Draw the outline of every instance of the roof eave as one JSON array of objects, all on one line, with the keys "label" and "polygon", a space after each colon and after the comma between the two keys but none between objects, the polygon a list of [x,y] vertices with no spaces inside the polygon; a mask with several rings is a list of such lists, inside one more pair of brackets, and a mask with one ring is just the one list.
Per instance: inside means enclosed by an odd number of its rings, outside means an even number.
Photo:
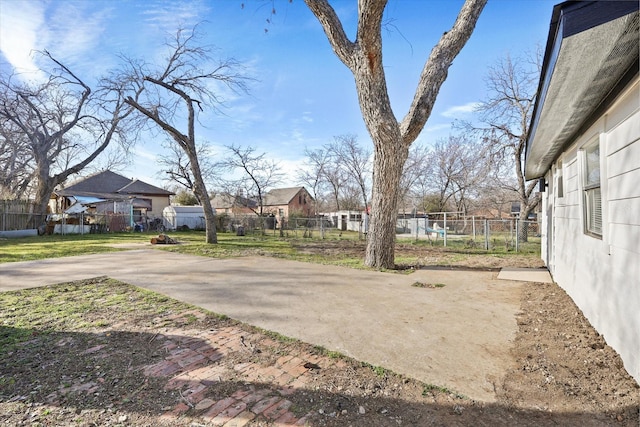
[{"label": "roof eave", "polygon": [[[525,159],[525,177],[530,180],[543,176],[562,151],[579,135],[584,132],[611,103],[628,82],[638,73],[638,33],[637,24],[638,2],[578,2],[572,1],[563,3],[554,7],[538,90],[527,141]],[[616,68],[616,73],[599,73],[609,66],[622,56],[615,57],[621,46],[630,41],[636,46],[625,51],[624,66]],[[584,59],[599,56],[595,66],[585,72]],[[587,48],[594,49],[594,55],[584,55]],[[572,20],[570,15],[574,12],[580,12],[578,18]],[[575,86],[581,91],[571,91]],[[589,7],[595,8],[595,12],[589,11]],[[621,27],[624,22],[629,28]],[[603,14],[602,7],[608,8]],[[622,17],[626,21],[617,21]]]}]

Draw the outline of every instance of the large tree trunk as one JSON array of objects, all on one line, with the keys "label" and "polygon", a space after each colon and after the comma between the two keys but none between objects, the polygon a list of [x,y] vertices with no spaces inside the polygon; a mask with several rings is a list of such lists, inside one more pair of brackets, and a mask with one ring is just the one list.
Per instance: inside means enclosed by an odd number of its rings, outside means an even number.
[{"label": "large tree trunk", "polygon": [[206,231],[206,243],[212,244],[217,243],[216,216],[215,212],[208,197],[206,197],[205,201],[202,205],[204,210]]},{"label": "large tree trunk", "polygon": [[47,213],[47,209],[50,198],[58,182],[49,176],[49,172],[50,170],[48,164],[43,164],[39,163],[36,167],[36,187],[34,197],[34,216],[31,217],[29,221],[28,227],[35,228],[39,227],[43,222]]},{"label": "large tree trunk", "polygon": [[190,163],[194,181],[194,193],[199,200],[204,212],[206,236],[206,243],[211,244],[217,243],[216,216],[209,197],[201,172],[197,155],[197,151],[194,144],[190,150],[186,150]]},{"label": "large tree trunk", "polygon": [[336,55],[353,72],[360,106],[365,124],[375,146],[372,210],[365,261],[366,266],[378,268],[394,268],[395,234],[399,185],[404,163],[408,156],[408,148],[418,136],[430,114],[439,90],[447,75],[447,70],[468,39],[487,0],[466,0],[452,28],[443,35],[432,51],[423,69],[413,101],[408,113],[399,124],[393,113],[387,90],[382,58],[381,21],[388,0],[358,0],[358,22],[356,42],[349,40],[337,15],[327,0],[304,0],[308,7],[319,20]]},{"label": "large tree trunk", "polygon": [[365,258],[365,265],[381,268],[395,268],[395,263],[394,259],[398,205],[398,195],[402,169],[408,155],[408,149],[398,142],[395,144],[375,143],[374,166],[373,189],[370,224]]}]

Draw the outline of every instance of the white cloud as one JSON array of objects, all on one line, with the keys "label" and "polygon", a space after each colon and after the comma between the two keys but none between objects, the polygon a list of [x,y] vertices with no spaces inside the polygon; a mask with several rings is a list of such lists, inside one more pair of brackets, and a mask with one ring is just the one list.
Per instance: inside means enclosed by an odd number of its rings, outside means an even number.
[{"label": "white cloud", "polygon": [[1,4],[2,13],[0,13],[0,51],[17,72],[33,72],[39,70],[33,59],[32,51],[43,47],[39,44],[38,35],[45,22],[45,2],[6,1]]},{"label": "white cloud", "polygon": [[136,146],[133,150],[133,152],[134,158],[138,159],[139,158],[144,159],[153,163],[157,163],[157,152],[152,152],[144,149],[139,146]]},{"label": "white cloud", "polygon": [[142,15],[146,17],[146,21],[150,24],[166,34],[174,34],[177,25],[189,28],[199,23],[209,9],[205,1],[193,1],[187,0],[185,1],[158,1],[151,3],[144,3]]},{"label": "white cloud", "polygon": [[283,173],[283,181],[277,186],[283,188],[296,186],[299,184],[296,178],[299,170],[302,163],[300,160],[276,159],[277,162],[280,167],[280,172]]},{"label": "white cloud", "polygon": [[424,129],[424,133],[442,133],[442,131],[447,131],[451,129],[451,124],[449,123],[445,123],[441,124],[437,124],[430,126],[426,126]]},{"label": "white cloud", "polygon": [[[2,2],[0,17],[0,49],[6,60],[17,73],[29,72],[28,77],[32,79],[44,79],[44,75],[40,70],[38,56],[33,53],[37,50],[47,50],[56,58],[76,72],[83,67],[102,71],[105,67],[98,63],[104,55],[96,55],[101,37],[105,30],[106,20],[111,15],[111,8],[96,8],[96,2],[53,2],[33,0]],[[49,69],[51,64],[46,65]],[[86,74],[80,71],[81,75]]]},{"label": "white cloud", "polygon": [[[53,54],[68,60],[72,58],[81,60],[86,57],[87,53],[95,51],[99,44],[101,35],[105,32],[106,20],[110,15],[110,9],[96,9],[94,4],[89,11],[85,6],[89,3],[64,3],[51,11],[51,15],[48,19],[47,32],[49,39],[47,43]],[[92,60],[95,55],[90,55]]]},{"label": "white cloud", "polygon": [[301,120],[308,123],[313,123],[313,121],[312,112],[306,111],[304,112],[303,112]]},{"label": "white cloud", "polygon": [[457,118],[461,116],[467,115],[474,112],[474,110],[481,104],[477,102],[470,102],[464,105],[454,106],[449,108],[440,114],[447,118]]}]

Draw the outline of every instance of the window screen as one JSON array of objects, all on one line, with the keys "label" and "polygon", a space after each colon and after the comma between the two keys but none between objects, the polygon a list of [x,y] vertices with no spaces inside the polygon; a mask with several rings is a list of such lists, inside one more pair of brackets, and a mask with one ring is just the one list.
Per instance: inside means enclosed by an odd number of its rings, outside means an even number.
[{"label": "window screen", "polygon": [[600,180],[600,151],[599,142],[597,139],[595,142],[584,149],[585,154],[584,171],[584,196],[585,218],[585,230],[588,234],[592,234],[598,236],[602,236],[602,210]]}]

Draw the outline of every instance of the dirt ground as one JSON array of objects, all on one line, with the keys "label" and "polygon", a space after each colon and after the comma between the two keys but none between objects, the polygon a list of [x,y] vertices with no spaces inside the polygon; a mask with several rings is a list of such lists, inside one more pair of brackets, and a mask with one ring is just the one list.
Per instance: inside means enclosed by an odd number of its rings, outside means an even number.
[{"label": "dirt ground", "polygon": [[[13,293],[13,304],[0,305],[0,340],[20,332],[19,344],[0,348],[0,425],[155,426],[159,425],[196,426],[222,425],[224,418],[207,416],[214,407],[232,396],[258,396],[263,399],[258,403],[245,399],[249,418],[227,420],[228,425],[269,426],[291,422],[313,426],[431,426],[501,425],[639,426],[640,387],[626,372],[619,357],[593,329],[567,295],[555,284],[527,284],[524,288],[518,320],[519,329],[512,349],[513,365],[497,388],[498,402],[491,404],[477,402],[434,384],[425,384],[318,348],[207,313],[193,307],[146,293],[122,283],[104,278]],[[22,325],[29,308],[43,301],[53,308],[71,303],[87,308],[80,320],[61,325],[47,318],[29,319],[39,326],[25,330]],[[425,250],[419,256],[426,261],[437,258],[452,266],[494,268],[503,266],[504,258],[488,256],[460,259],[459,254]],[[189,364],[181,363],[179,371],[158,370],[187,348],[202,348],[217,356]],[[300,360],[293,378],[278,379],[266,374],[292,360]],[[215,371],[216,375],[198,383],[176,381],[185,376],[192,379],[204,368]],[[281,412],[256,410],[260,402],[286,402]],[[537,260],[508,258],[510,267],[536,266]],[[406,249],[399,244],[398,256]]]}]

